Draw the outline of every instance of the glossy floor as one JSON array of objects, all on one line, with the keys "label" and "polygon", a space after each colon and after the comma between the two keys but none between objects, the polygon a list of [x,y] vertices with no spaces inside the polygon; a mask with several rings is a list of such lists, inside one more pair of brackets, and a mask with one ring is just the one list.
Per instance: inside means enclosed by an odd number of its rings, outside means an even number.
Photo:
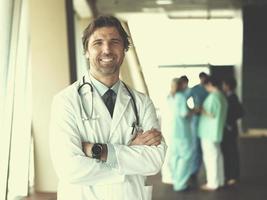
[{"label": "glossy floor", "polygon": [[[174,192],[171,185],[162,184],[160,175],[155,176],[150,178],[150,182],[152,182],[154,186],[153,191],[153,200],[267,200],[267,158],[266,154],[267,150],[267,138],[241,138],[240,141],[240,149],[241,171],[241,178],[240,182],[237,186],[229,188],[224,188],[214,192],[204,192],[197,189],[185,192]],[[56,200],[56,195],[52,193],[48,194],[44,193],[37,193],[25,199],[27,200]],[[199,179],[200,185],[203,181],[203,175],[199,175]]]}]

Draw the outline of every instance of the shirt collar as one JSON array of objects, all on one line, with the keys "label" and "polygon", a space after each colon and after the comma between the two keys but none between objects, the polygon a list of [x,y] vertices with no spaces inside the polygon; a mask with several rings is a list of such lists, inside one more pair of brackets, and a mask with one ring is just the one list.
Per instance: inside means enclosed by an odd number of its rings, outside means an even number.
[{"label": "shirt collar", "polygon": [[[90,79],[93,85],[99,93],[101,97],[102,96],[106,93],[109,88],[105,85],[96,79],[90,74],[89,75]],[[117,94],[119,89],[120,81],[119,79],[110,89],[111,89]]]}]

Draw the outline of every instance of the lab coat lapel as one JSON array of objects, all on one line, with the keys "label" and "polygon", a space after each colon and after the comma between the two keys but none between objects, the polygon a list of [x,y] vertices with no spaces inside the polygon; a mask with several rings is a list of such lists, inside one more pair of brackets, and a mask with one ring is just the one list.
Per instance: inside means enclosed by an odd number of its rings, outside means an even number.
[{"label": "lab coat lapel", "polygon": [[112,120],[110,136],[112,136],[112,135],[122,118],[122,117],[124,114],[128,105],[130,102],[130,97],[124,85],[123,85],[121,81],[120,84],[116,100],[113,116]]}]

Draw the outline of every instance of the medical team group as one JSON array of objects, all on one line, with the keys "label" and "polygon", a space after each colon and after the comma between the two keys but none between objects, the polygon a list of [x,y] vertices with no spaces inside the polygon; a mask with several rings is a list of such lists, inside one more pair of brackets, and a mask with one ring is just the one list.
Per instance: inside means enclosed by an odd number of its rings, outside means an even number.
[{"label": "medical team group", "polygon": [[[226,185],[231,186],[236,184],[239,178],[238,134],[237,120],[243,116],[243,108],[236,95],[235,90],[237,85],[236,80],[232,77],[228,77],[221,82],[215,76],[210,76],[203,72],[199,74],[200,83],[192,88],[188,88],[188,80],[187,76],[172,79],[170,93],[167,99],[171,113],[171,138],[169,146],[169,158],[167,158],[168,165],[170,172],[174,191],[186,191],[198,187],[198,174],[203,163],[206,176],[206,183],[200,186],[201,189],[207,191],[214,191]],[[188,102],[189,97],[193,99],[193,107],[189,109]]]}]

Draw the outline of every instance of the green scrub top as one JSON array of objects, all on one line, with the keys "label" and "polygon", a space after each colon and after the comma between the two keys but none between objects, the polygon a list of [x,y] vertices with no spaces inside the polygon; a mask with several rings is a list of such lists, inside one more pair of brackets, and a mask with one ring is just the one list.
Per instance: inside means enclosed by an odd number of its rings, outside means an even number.
[{"label": "green scrub top", "polygon": [[214,116],[213,117],[202,114],[200,118],[199,125],[199,136],[200,138],[205,140],[209,140],[213,142],[220,142],[222,141],[223,131],[226,119],[227,110],[228,104],[227,106],[227,101],[223,94],[222,93],[218,91],[219,92],[213,92],[208,95],[203,104],[203,108],[206,112],[210,113]]},{"label": "green scrub top", "polygon": [[187,115],[189,111],[187,107],[186,98],[183,92],[177,92],[174,97],[170,96],[169,96],[168,100],[169,100],[170,107],[172,114],[172,137],[173,139],[177,139],[190,138],[190,123],[189,118]]}]

